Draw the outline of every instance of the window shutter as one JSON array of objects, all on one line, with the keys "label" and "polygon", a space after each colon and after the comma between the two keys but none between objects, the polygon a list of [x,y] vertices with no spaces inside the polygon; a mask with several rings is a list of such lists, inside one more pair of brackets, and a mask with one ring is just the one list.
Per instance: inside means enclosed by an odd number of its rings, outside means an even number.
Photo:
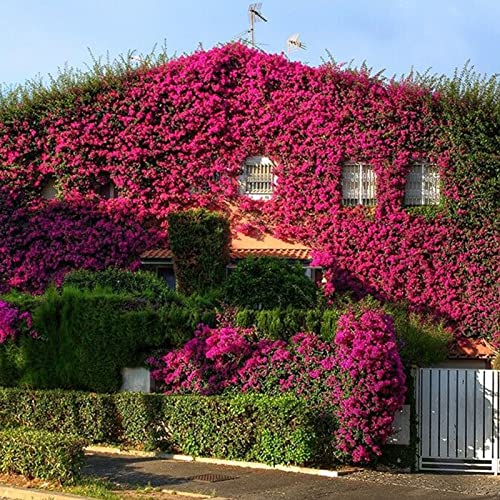
[{"label": "window shutter", "polygon": [[439,174],[438,170],[435,166],[425,165],[423,173],[423,205],[434,205],[439,204],[440,198],[440,187]]},{"label": "window shutter", "polygon": [[360,179],[359,164],[348,164],[344,165],[342,172],[342,194],[343,204],[349,206],[357,205],[359,202],[359,189]]},{"label": "window shutter", "polygon": [[344,165],[342,172],[342,203],[347,206],[362,205],[374,205],[376,202],[376,176],[371,165],[360,163],[348,163]]},{"label": "window shutter", "polygon": [[406,179],[405,189],[404,204],[408,206],[422,205],[422,200],[423,164],[416,164],[412,165]]},{"label": "window shutter", "polygon": [[430,205],[435,205],[439,203],[440,196],[439,175],[438,169],[434,166],[424,162],[420,162],[411,166],[407,177],[405,186],[404,205],[407,206]]},{"label": "window shutter", "polygon": [[371,165],[362,164],[361,167],[361,199],[360,201],[362,205],[375,205],[376,198],[375,195],[375,174]]}]

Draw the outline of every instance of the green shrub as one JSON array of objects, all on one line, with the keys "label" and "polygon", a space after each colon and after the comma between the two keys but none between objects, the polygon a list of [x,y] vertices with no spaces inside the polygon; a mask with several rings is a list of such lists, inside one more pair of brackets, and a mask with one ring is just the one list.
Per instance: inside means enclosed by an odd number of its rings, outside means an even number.
[{"label": "green shrub", "polygon": [[50,480],[58,480],[63,483],[71,482],[79,476],[84,457],[84,442],[80,439],[40,430],[31,430],[23,428],[0,430],[0,472],[20,474],[30,478],[36,478]]},{"label": "green shrub", "polygon": [[243,394],[232,396],[167,396],[156,394],[124,393],[110,394],[95,394],[70,391],[33,391],[3,388],[0,392],[0,427],[15,426],[52,431],[58,429],[65,434],[83,437],[92,443],[111,442],[150,449],[157,448],[173,452],[230,459],[256,460],[272,464],[294,464],[317,463],[321,458],[318,452],[332,433],[333,422],[328,423],[304,400],[291,395],[272,397],[254,394]]},{"label": "green shrub", "polygon": [[228,220],[220,214],[203,209],[193,209],[187,211],[169,214],[168,218],[169,230],[169,242],[173,255],[173,260],[177,286],[178,291],[187,295],[195,293],[203,293],[221,286],[225,278],[227,264],[229,260],[229,247],[230,233]]},{"label": "green shrub", "polygon": [[400,357],[407,368],[413,365],[422,366],[430,366],[445,361],[448,353],[448,346],[452,339],[452,335],[446,330],[442,322],[436,322],[433,318],[410,312],[406,304],[383,303],[369,295],[357,302],[347,295],[337,298],[336,307],[340,309],[351,308],[360,311],[367,308],[382,308],[393,317],[396,335],[400,345]]},{"label": "green shrub", "polygon": [[285,309],[262,310],[244,309],[239,309],[235,316],[234,322],[235,326],[246,328],[254,327],[259,337],[288,340],[294,335],[299,332],[308,332],[321,334],[324,340],[331,341],[334,337],[336,331],[338,319],[342,313],[342,309],[294,309],[289,307]]},{"label": "green shrub", "polygon": [[437,323],[423,318],[402,308],[391,307],[390,312],[394,319],[396,334],[401,345],[400,350],[400,354],[403,361],[406,366],[418,365],[419,366],[431,366],[444,361],[447,359],[449,345],[452,340],[452,336],[444,327],[442,323]]},{"label": "green shrub", "polygon": [[[160,315],[142,299],[113,294],[96,288],[92,291],[80,290],[67,286],[59,292],[51,288],[33,314],[34,326],[40,337],[21,336],[16,342],[17,355],[22,359],[22,368],[17,369],[18,385],[40,388],[60,388],[89,390],[101,392],[116,391],[121,385],[121,371],[123,367],[141,364],[146,352],[164,342],[164,331],[160,323]],[[1,348],[5,356],[9,355],[7,348]]]},{"label": "green shrub", "polygon": [[282,259],[267,257],[254,258],[250,257],[242,260],[228,278],[225,285],[224,299],[227,303],[235,306],[253,309],[281,309],[289,307],[297,309],[305,309],[314,307],[318,291],[314,283],[305,276],[303,268],[299,265],[293,265]]},{"label": "green shrub", "polygon": [[64,277],[63,287],[67,286],[84,290],[93,290],[97,288],[106,289],[117,294],[140,297],[156,303],[179,302],[180,298],[173,292],[163,280],[153,273],[145,271],[139,271],[133,272],[111,267],[100,271],[78,270],[69,273]]}]

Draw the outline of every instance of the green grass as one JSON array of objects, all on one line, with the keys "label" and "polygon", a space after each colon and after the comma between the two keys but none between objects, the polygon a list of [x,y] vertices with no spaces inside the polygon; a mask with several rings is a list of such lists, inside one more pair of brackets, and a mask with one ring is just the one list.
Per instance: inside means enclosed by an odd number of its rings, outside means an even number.
[{"label": "green grass", "polygon": [[121,496],[111,490],[117,488],[113,484],[106,480],[93,477],[87,477],[78,481],[77,484],[63,488],[64,492],[87,497],[108,500],[120,500]]}]

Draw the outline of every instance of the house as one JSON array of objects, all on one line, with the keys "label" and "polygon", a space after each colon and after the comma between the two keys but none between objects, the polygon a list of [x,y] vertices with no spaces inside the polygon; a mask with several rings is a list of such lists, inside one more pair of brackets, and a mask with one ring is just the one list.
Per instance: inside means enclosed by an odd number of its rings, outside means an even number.
[{"label": "house", "polygon": [[[310,249],[304,245],[296,242],[288,242],[279,239],[268,233],[252,236],[237,232],[231,240],[230,249],[230,261],[227,267],[227,272],[231,272],[240,260],[250,256],[257,257],[273,257],[287,260],[292,263],[297,263],[303,266],[305,274],[317,284],[322,280],[322,272],[320,267],[311,265]],[[146,250],[141,256],[141,265],[143,269],[152,271],[165,280],[171,288],[175,288],[175,276],[171,251],[167,248]]]}]

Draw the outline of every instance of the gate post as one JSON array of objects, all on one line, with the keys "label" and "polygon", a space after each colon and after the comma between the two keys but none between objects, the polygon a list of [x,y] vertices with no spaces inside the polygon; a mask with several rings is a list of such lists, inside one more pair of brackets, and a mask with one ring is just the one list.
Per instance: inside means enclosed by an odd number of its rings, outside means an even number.
[{"label": "gate post", "polygon": [[415,443],[414,470],[419,471],[420,469],[420,434],[419,429],[420,421],[419,423],[420,407],[420,369],[415,365],[410,368],[410,375],[413,380],[413,390],[414,404],[410,412],[410,423],[414,423],[409,431],[415,436]]}]

